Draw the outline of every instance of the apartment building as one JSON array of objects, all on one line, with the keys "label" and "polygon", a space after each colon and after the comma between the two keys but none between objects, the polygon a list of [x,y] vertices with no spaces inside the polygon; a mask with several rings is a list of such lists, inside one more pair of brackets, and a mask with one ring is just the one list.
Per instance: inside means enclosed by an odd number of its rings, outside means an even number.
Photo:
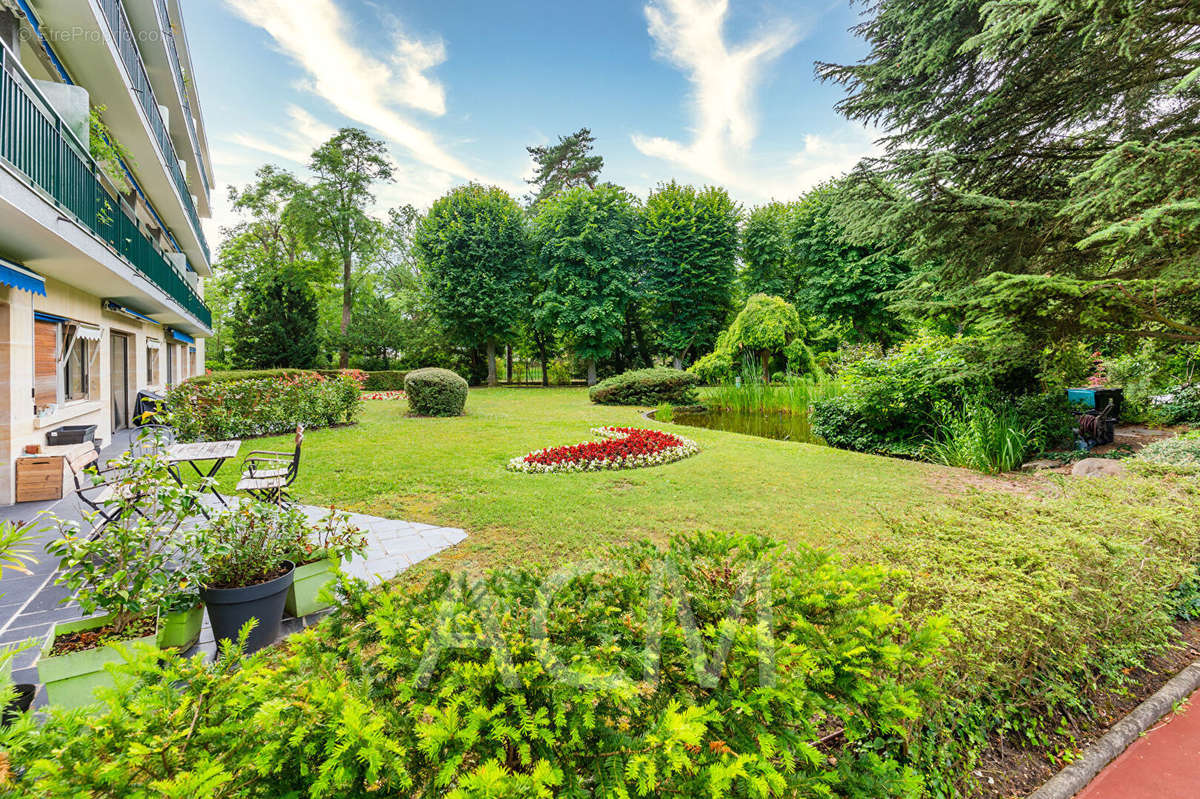
[{"label": "apartment building", "polygon": [[96,425],[96,438],[104,441],[131,424],[136,394],[141,389],[163,390],[204,369],[204,337],[211,335],[211,315],[203,299],[203,278],[211,273],[209,249],[199,220],[209,216],[213,174],[179,0],[0,0],[0,504],[15,501],[16,463],[30,445],[48,446],[47,433],[65,426]]}]

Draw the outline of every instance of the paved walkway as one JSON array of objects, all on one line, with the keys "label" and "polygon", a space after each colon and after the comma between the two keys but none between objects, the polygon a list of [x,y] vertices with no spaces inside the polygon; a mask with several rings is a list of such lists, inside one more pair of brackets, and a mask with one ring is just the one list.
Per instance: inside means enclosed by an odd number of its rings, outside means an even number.
[{"label": "paved walkway", "polygon": [[1200,707],[1200,692],[1196,692],[1179,712],[1165,717],[1112,762],[1078,795],[1075,799],[1194,799],[1200,796]]},{"label": "paved walkway", "polygon": [[[58,534],[56,529],[41,533],[29,546],[37,560],[28,576],[6,569],[0,588],[0,647],[31,640],[42,642],[54,623],[81,618],[79,605],[70,600],[66,589],[54,583],[57,559],[45,552],[45,544]],[[357,558],[343,566],[345,572],[374,584],[390,579],[414,564],[466,539],[465,531],[359,514],[349,514],[353,523],[367,534],[366,558]],[[77,500],[69,495],[63,500],[0,506],[0,519],[29,523],[42,511],[49,510],[65,520],[81,520],[83,511]],[[36,670],[33,666],[38,646],[17,654],[13,666],[13,678],[16,683],[38,683]],[[210,656],[217,650],[206,616],[199,641],[187,654],[203,653]],[[326,612],[319,612],[301,619],[285,618],[283,626],[284,635],[290,634],[318,621]],[[128,433],[115,439],[102,453],[103,460],[116,457],[128,447]],[[310,519],[317,520],[331,513],[328,507],[301,506]],[[40,687],[34,705],[44,704],[44,693]],[[212,496],[204,495],[205,504],[216,504]]]}]

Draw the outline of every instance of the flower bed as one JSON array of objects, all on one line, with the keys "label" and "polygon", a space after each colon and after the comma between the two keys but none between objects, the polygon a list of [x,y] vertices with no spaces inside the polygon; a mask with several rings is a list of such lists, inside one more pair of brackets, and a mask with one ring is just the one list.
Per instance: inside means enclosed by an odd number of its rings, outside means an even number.
[{"label": "flower bed", "polygon": [[406,399],[406,395],[404,391],[398,390],[391,390],[387,391],[383,391],[365,392],[361,395],[363,400],[402,400]]},{"label": "flower bed", "polygon": [[591,430],[600,440],[571,445],[546,448],[511,460],[508,465],[509,470],[531,473],[572,472],[640,468],[661,465],[684,459],[700,451],[695,442],[677,435],[660,431],[635,428],[601,427]]}]

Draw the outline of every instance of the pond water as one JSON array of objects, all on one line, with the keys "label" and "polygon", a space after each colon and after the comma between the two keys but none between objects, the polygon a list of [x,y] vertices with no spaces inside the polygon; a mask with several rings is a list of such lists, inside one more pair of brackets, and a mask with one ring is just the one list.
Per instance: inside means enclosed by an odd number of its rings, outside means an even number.
[{"label": "pond water", "polygon": [[715,410],[711,409],[703,412],[686,412],[677,410],[673,412],[672,422],[683,425],[713,429],[780,440],[819,444],[825,443],[811,432],[808,413],[791,413],[781,412],[751,413]]}]

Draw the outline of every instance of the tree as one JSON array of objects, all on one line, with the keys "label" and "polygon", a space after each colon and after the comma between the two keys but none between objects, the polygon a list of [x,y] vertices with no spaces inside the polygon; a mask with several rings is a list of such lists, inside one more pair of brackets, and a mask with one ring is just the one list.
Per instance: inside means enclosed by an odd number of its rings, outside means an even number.
[{"label": "tree", "polygon": [[534,221],[534,239],[543,288],[535,302],[535,320],[542,325],[552,325],[576,354],[587,362],[589,386],[596,383],[596,361],[608,356],[622,343],[627,307],[633,300],[634,236],[638,223],[637,200],[625,190],[611,184],[603,184],[594,189],[580,188],[572,189],[546,202]]},{"label": "tree", "polygon": [[534,161],[536,170],[534,177],[525,181],[536,187],[536,192],[528,197],[531,208],[536,208],[548,199],[572,188],[580,187],[595,188],[604,162],[601,155],[590,155],[595,140],[589,128],[585,127],[567,136],[560,136],[557,144],[553,145],[526,147],[527,151]]},{"label": "tree", "polygon": [[779,202],[772,202],[755,208],[748,213],[741,237],[741,252],[743,264],[742,283],[745,296],[761,293],[793,299],[797,284],[796,267],[792,252],[791,225],[792,205]]},{"label": "tree", "polygon": [[847,239],[848,233],[836,217],[839,198],[835,184],[815,188],[796,205],[790,220],[788,232],[795,271],[795,283],[791,298],[804,312],[836,322],[844,322],[852,328],[860,341],[889,344],[901,337],[904,329],[900,315],[889,308],[892,293],[911,272],[910,264],[885,246],[864,243],[852,244]]},{"label": "tree", "polygon": [[731,310],[738,240],[739,209],[723,189],[712,187],[700,189],[672,182],[660,185],[648,198],[643,214],[639,237],[646,265],[648,298],[661,345],[673,358],[678,369],[694,353],[711,349]]},{"label": "tree", "polygon": [[317,298],[304,276],[294,270],[285,269],[262,275],[259,279],[249,282],[235,303],[235,309],[230,322],[233,334],[231,360],[234,368],[310,368],[316,365],[320,350],[318,330],[315,322],[317,315]]},{"label": "tree", "polygon": [[770,353],[783,350],[802,329],[799,316],[794,306],[781,298],[762,294],[757,294],[750,297],[746,305],[737,316],[729,329],[728,344],[737,350],[748,350],[757,356],[762,366],[763,382],[770,382]]},{"label": "tree", "polygon": [[928,265],[907,284],[907,298],[915,309],[960,308],[967,320],[1004,321],[1043,339],[1096,333],[1200,341],[1200,83],[1200,9],[1194,0],[1047,0],[1035,3],[1005,3],[977,0],[877,0],[872,17],[856,29],[872,47],[869,56],[853,66],[820,65],[820,74],[848,88],[839,110],[853,119],[888,126],[885,155],[865,161],[854,173],[840,217],[851,232],[896,243],[911,262]]},{"label": "tree", "polygon": [[[383,142],[356,128],[344,128],[313,152],[309,166],[317,181],[299,196],[299,209],[315,236],[340,261],[343,293],[340,334],[345,339],[352,320],[353,304],[352,272],[355,260],[366,258],[378,241],[381,225],[366,212],[375,199],[372,190],[375,183],[392,181],[393,168],[387,158]],[[344,339],[339,344],[339,366],[346,369],[349,355]]]},{"label": "tree", "polygon": [[529,297],[525,282],[529,245],[525,216],[519,205],[501,189],[473,183],[453,189],[435,202],[417,228],[414,244],[428,284],[433,311],[454,338],[464,345],[474,347],[485,344],[487,353],[487,381],[489,386],[497,385],[495,365],[496,342],[514,333]]}]

